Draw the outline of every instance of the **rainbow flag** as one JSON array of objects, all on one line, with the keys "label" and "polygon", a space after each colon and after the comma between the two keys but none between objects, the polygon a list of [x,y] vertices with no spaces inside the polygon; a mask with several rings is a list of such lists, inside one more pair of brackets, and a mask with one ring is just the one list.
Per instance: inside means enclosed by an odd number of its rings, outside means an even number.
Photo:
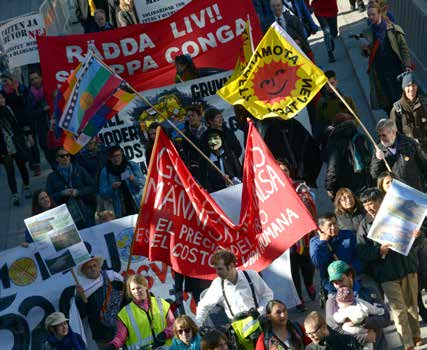
[{"label": "rainbow flag", "polygon": [[104,125],[120,110],[133,100],[134,95],[123,90],[122,86],[126,83],[117,75],[113,73],[108,69],[92,55],[88,55],[85,60],[73,72],[67,80],[58,91],[56,96],[54,114],[59,120],[57,124],[61,133],[65,131],[64,148],[72,154],[78,153],[91,138],[95,137]]},{"label": "rainbow flag", "polygon": [[76,74],[76,81],[73,89],[67,99],[67,103],[63,111],[60,121],[60,127],[71,132],[75,135],[78,135],[90,119],[106,101],[110,97],[116,92],[123,80],[117,75],[113,73],[103,65],[93,56],[89,54]]}]

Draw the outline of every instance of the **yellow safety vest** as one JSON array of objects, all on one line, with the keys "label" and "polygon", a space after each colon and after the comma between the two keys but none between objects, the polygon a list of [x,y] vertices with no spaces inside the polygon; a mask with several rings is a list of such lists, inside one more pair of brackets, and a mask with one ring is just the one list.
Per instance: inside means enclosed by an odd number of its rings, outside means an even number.
[{"label": "yellow safety vest", "polygon": [[[127,305],[118,313],[118,317],[126,327],[128,331],[128,336],[126,342],[127,349],[132,350],[136,350],[142,347],[152,344],[154,342],[151,329],[152,326],[155,336],[164,331],[167,326],[167,316],[170,306],[168,302],[163,299],[151,296],[150,299],[151,307],[149,315],[151,319],[152,325],[151,328],[148,320],[147,313],[133,302],[131,302]],[[171,340],[167,339],[166,345],[171,345]]]},{"label": "yellow safety vest", "polygon": [[232,322],[232,328],[234,329],[237,339],[239,343],[244,349],[249,350],[254,350],[255,344],[253,340],[249,338],[250,335],[258,330],[262,332],[261,324],[258,319],[254,319],[251,315],[245,318],[237,321]]}]

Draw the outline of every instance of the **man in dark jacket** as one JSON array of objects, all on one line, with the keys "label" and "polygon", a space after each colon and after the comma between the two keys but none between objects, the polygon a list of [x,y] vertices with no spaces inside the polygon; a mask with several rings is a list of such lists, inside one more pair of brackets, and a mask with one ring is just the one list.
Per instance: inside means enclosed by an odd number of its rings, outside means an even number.
[{"label": "man in dark jacket", "polygon": [[403,77],[402,84],[403,93],[401,98],[393,104],[393,107],[390,114],[390,119],[395,122],[399,133],[401,133],[419,142],[424,152],[427,152],[427,97],[418,94],[418,87],[413,73],[408,73]]},{"label": "man in dark jacket", "polygon": [[293,15],[288,11],[284,11],[283,4],[282,0],[270,0],[270,7],[274,17],[274,19],[289,35],[292,39],[296,41],[298,45],[300,45],[302,50],[307,54],[311,51],[308,41],[307,42],[304,26],[301,21],[298,17]]},{"label": "man in dark jacket", "polygon": [[[340,260],[338,260],[331,263],[328,267],[329,280],[333,285],[335,289],[346,287],[352,289],[355,296],[364,300],[372,304],[383,304],[379,290],[365,283],[366,279],[364,280],[357,278],[355,272],[348,264]],[[369,315],[364,324],[364,328],[368,329],[368,332],[353,336],[360,344],[375,343],[375,349],[387,349],[387,345],[383,333],[382,329],[390,324],[390,314],[384,306],[384,315]],[[343,334],[342,324],[338,324],[334,319],[333,314],[338,311],[338,305],[335,298],[336,294],[332,293],[328,295],[325,307],[326,317],[326,321],[329,327],[338,332]]]},{"label": "man in dark jacket", "polygon": [[319,270],[322,286],[329,292],[335,292],[334,288],[329,282],[327,268],[332,261],[340,259],[344,261],[354,268],[357,272],[361,271],[361,264],[357,255],[356,244],[356,238],[353,232],[348,230],[339,230],[336,217],[334,213],[326,213],[318,217],[319,234],[310,240],[310,256],[313,263]]},{"label": "man in dark jacket", "polygon": [[85,169],[75,164],[71,164],[70,155],[64,148],[60,147],[56,152],[57,168],[47,176],[46,187],[47,191],[57,205],[66,204],[75,223],[78,229],[86,228],[95,225],[94,215],[96,208],[96,190],[95,180],[89,175]]},{"label": "man in dark jacket", "polygon": [[399,180],[414,188],[422,191],[425,178],[425,174],[427,174],[427,156],[421,148],[420,144],[413,139],[397,132],[397,128],[395,122],[389,119],[381,119],[378,123],[376,128],[381,141],[376,152],[371,161],[371,176],[375,181],[380,174],[387,170],[384,159],[388,162],[393,172]]},{"label": "man in dark jacket", "polygon": [[[187,112],[187,119],[185,124],[184,133],[197,147],[202,148],[202,138],[207,129],[202,120],[203,115],[201,103],[196,103],[186,108]],[[201,155],[190,143],[183,139],[182,142],[182,152],[181,156],[190,171],[197,181],[201,183],[201,166],[203,161],[204,161]]]},{"label": "man in dark jacket", "polygon": [[366,271],[373,277],[376,282],[380,284],[389,303],[396,328],[403,341],[404,349],[422,345],[422,339],[420,336],[420,328],[418,320],[418,309],[417,300],[418,288],[417,269],[418,265],[417,252],[417,246],[421,242],[420,231],[414,232],[415,241],[407,257],[390,249],[391,244],[387,243],[381,244],[368,238],[368,234],[375,217],[379,210],[382,200],[382,194],[378,189],[372,188],[367,190],[361,195],[360,199],[367,214],[364,220],[362,220],[357,233],[357,250],[360,258],[366,267]]},{"label": "man in dark jacket", "polygon": [[350,335],[338,333],[337,331],[328,327],[324,318],[321,314],[316,311],[312,311],[305,319],[304,322],[305,334],[313,341],[304,349],[315,350],[333,350],[337,349],[342,350],[357,350],[362,349],[362,347],[355,338]]},{"label": "man in dark jacket", "polygon": [[327,171],[325,179],[325,187],[330,198],[333,199],[338,190],[343,187],[347,187],[357,196],[366,189],[372,186],[372,182],[369,171],[370,161],[372,156],[370,144],[366,137],[358,131],[356,123],[352,120],[345,120],[336,124],[330,135],[327,147],[328,153],[328,162]]}]

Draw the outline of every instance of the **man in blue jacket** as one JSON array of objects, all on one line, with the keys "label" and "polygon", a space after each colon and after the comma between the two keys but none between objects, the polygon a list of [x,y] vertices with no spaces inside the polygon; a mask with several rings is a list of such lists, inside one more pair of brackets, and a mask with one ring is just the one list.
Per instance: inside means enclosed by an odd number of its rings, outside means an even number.
[{"label": "man in blue jacket", "polygon": [[343,260],[353,268],[357,272],[361,272],[361,264],[357,254],[357,246],[356,237],[352,231],[348,230],[339,230],[336,217],[334,213],[327,213],[322,215],[318,218],[319,234],[310,240],[310,254],[313,264],[319,269],[322,285],[328,293],[335,291],[334,287],[329,283],[327,268],[332,261],[336,260]]}]

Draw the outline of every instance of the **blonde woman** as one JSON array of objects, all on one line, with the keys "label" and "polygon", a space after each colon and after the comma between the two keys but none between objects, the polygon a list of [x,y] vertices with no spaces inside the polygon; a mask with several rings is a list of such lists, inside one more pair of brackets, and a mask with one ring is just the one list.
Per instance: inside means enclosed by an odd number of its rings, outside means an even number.
[{"label": "blonde woman", "polygon": [[175,336],[172,342],[171,350],[200,350],[200,341],[201,341],[197,325],[195,323],[188,315],[181,315],[175,320],[174,327],[174,332]]},{"label": "blonde woman", "polygon": [[117,14],[117,17],[118,27],[124,27],[130,25],[139,23],[138,15],[137,15],[134,3],[134,0],[120,0],[119,5],[119,10]]},{"label": "blonde woman", "polygon": [[117,349],[125,346],[129,349],[145,348],[151,346],[155,348],[165,345],[170,346],[173,335],[173,325],[175,320],[169,304],[166,300],[152,296],[149,291],[149,285],[147,279],[141,275],[131,275],[126,282],[126,290],[127,296],[132,300],[118,313],[117,332],[115,337],[110,343]]}]

